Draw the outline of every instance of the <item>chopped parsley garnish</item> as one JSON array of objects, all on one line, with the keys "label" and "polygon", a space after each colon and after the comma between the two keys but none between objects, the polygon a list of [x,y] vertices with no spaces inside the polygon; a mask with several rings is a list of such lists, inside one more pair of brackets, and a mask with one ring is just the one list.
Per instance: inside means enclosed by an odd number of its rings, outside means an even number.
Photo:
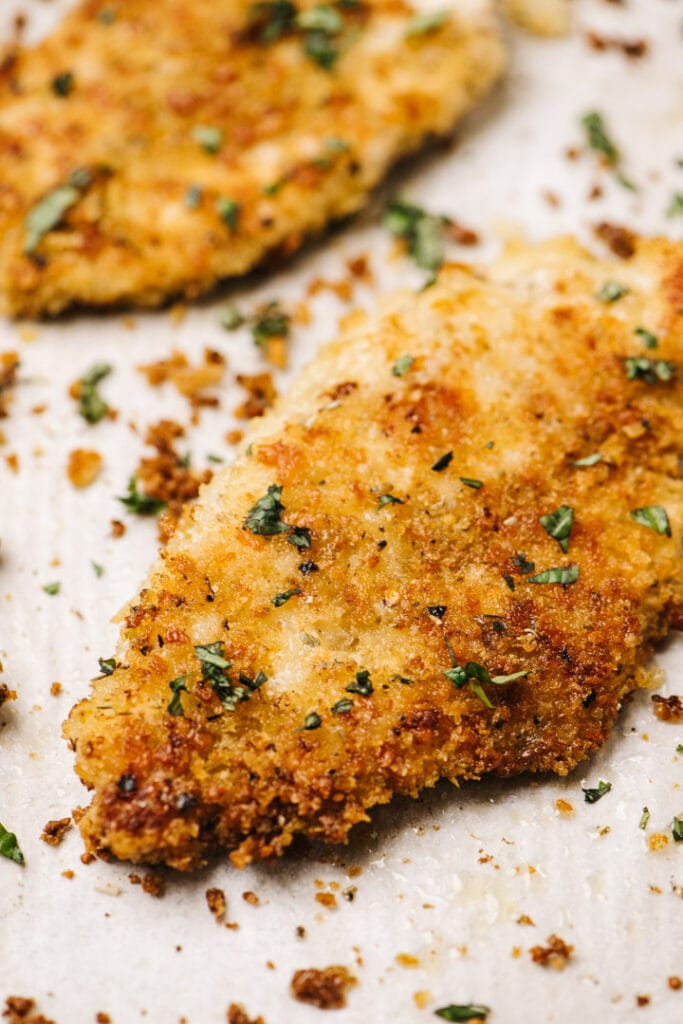
[{"label": "chopped parsley garnish", "polygon": [[479,489],[483,486],[483,482],[481,480],[470,478],[460,477],[460,480],[464,485],[474,489]]},{"label": "chopped parsley garnish", "polygon": [[96,14],[96,20],[103,25],[111,25],[116,19],[116,11],[110,7],[104,7]]},{"label": "chopped parsley garnish", "polygon": [[116,668],[116,660],[113,656],[112,658],[99,658],[98,662],[103,678],[113,674]]},{"label": "chopped parsley garnish", "polygon": [[215,127],[203,125],[195,125],[192,130],[192,137],[200,146],[208,152],[214,154],[220,151],[223,140],[223,133],[221,129]]},{"label": "chopped parsley garnish", "polygon": [[55,95],[61,97],[66,97],[72,92],[74,85],[74,77],[72,71],[65,71],[54,76],[51,83],[52,90]]},{"label": "chopped parsley garnish", "polygon": [[255,36],[258,42],[267,45],[275,42],[294,28],[296,20],[296,7],[288,0],[266,0],[251,5],[248,12],[248,21],[251,34]]},{"label": "chopped parsley garnish", "polygon": [[291,317],[281,309],[276,299],[259,308],[250,319],[251,331],[255,344],[260,345],[270,337],[288,337],[290,331]]},{"label": "chopped parsley garnish", "polygon": [[91,565],[95,574],[97,578],[101,578],[105,572],[105,568],[101,564],[91,561]]},{"label": "chopped parsley garnish", "polygon": [[55,596],[60,592],[61,588],[61,583],[57,581],[46,584],[42,587],[43,591],[47,594],[51,596]]},{"label": "chopped parsley garnish", "polygon": [[578,580],[580,572],[579,566],[575,564],[563,567],[556,567],[542,571],[536,575],[528,577],[527,582],[537,584],[559,584],[563,586],[567,586],[574,583]]},{"label": "chopped parsley garnish", "polygon": [[15,834],[9,831],[0,823],[0,855],[20,865],[25,863],[23,854],[18,844],[17,838]]},{"label": "chopped parsley garnish", "polygon": [[391,494],[387,493],[380,496],[378,500],[378,510],[380,510],[387,505],[392,504],[404,504],[404,502],[400,499]]},{"label": "chopped parsley garnish", "polygon": [[207,460],[212,463],[217,464],[221,464],[225,461],[223,457],[213,453],[207,453]]},{"label": "chopped parsley garnish", "polygon": [[412,17],[407,26],[405,36],[409,39],[429,34],[437,30],[448,20],[450,11],[445,10],[434,11],[417,14]]},{"label": "chopped parsley garnish", "polygon": [[66,184],[58,186],[45,195],[28,213],[24,222],[26,234],[23,250],[25,255],[32,255],[45,235],[60,224],[66,212],[80,200],[83,191],[90,183],[90,173],[82,169],[74,171],[70,176]]},{"label": "chopped parsley garnish", "polygon": [[415,358],[410,355],[403,355],[396,360],[392,367],[392,374],[397,377],[401,377],[415,364]]},{"label": "chopped parsley garnish", "polygon": [[507,574],[503,574],[503,578],[506,584],[511,591],[515,591],[515,584],[514,579],[511,575]]},{"label": "chopped parsley garnish", "polygon": [[639,829],[645,830],[650,819],[650,812],[647,807],[643,807],[641,816],[639,822]]},{"label": "chopped parsley garnish", "polygon": [[340,54],[340,43],[339,36],[344,28],[344,22],[338,10],[327,4],[319,4],[302,12],[297,15],[297,26],[303,33],[303,41],[304,53],[325,70],[330,70],[336,62]]},{"label": "chopped parsley garnish", "polygon": [[588,143],[591,149],[603,155],[609,164],[614,167],[619,163],[620,153],[617,147],[608,134],[602,115],[596,111],[592,111],[583,116],[582,123],[587,134]]},{"label": "chopped parsley garnish", "polygon": [[277,608],[283,606],[292,597],[301,593],[301,588],[294,588],[284,592],[276,594],[271,603]]},{"label": "chopped parsley garnish", "polygon": [[108,364],[100,363],[93,366],[78,382],[79,413],[89,424],[94,424],[100,421],[108,412],[109,406],[97,391],[98,384],[112,372],[112,367]]},{"label": "chopped parsley garnish", "polygon": [[672,824],[672,834],[674,841],[679,842],[683,842],[683,818],[674,817]]},{"label": "chopped parsley garnish", "polygon": [[679,754],[683,754],[683,744],[678,744],[676,750],[677,753]]},{"label": "chopped parsley garnish", "polygon": [[404,685],[413,685],[413,680],[410,678],[397,673],[390,677],[390,681],[397,681]]},{"label": "chopped parsley garnish", "polygon": [[666,510],[660,505],[653,505],[635,509],[630,512],[630,518],[636,522],[653,530],[657,533],[668,537],[672,536],[670,522]]},{"label": "chopped parsley garnish", "polygon": [[317,564],[311,561],[305,561],[300,564],[298,568],[303,576],[307,576],[320,570]]},{"label": "chopped parsley garnish", "polygon": [[168,713],[173,716],[183,716],[184,713],[181,701],[181,692],[187,692],[187,688],[184,682],[190,677],[186,674],[178,677],[169,683],[169,688],[171,689],[173,696],[167,707]]},{"label": "chopped parsley garnish", "polygon": [[225,710],[233,712],[239,702],[249,699],[249,690],[242,686],[235,685],[226,673],[231,668],[231,664],[223,655],[224,645],[222,641],[217,641],[206,645],[199,645],[194,648],[196,656],[201,663],[202,679],[210,684],[211,688]]},{"label": "chopped parsley garnish", "polygon": [[331,708],[332,715],[345,714],[352,710],[354,703],[352,699],[348,698],[340,698]]},{"label": "chopped parsley garnish", "polygon": [[669,382],[673,377],[676,367],[674,363],[664,360],[653,360],[648,357],[642,356],[638,357],[626,357],[624,363],[628,380],[642,380],[651,384],[659,382]]},{"label": "chopped parsley garnish", "polygon": [[224,197],[218,197],[215,204],[217,212],[225,225],[233,232],[236,230],[238,222],[240,210],[239,204],[234,200]]},{"label": "chopped parsley garnish", "polygon": [[606,303],[612,303],[618,300],[627,294],[630,290],[627,286],[615,281],[611,280],[604,283],[596,294],[597,299]]},{"label": "chopped parsley garnish", "polygon": [[320,716],[317,712],[309,712],[305,717],[303,726],[301,731],[307,731],[314,730],[320,727],[322,720]]},{"label": "chopped parsley garnish", "polygon": [[561,504],[556,511],[539,517],[539,521],[551,538],[557,540],[563,552],[567,554],[574,518],[574,509],[570,506]]},{"label": "chopped parsley garnish", "polygon": [[432,471],[437,472],[441,472],[446,469],[453,459],[453,452],[449,451],[439,458],[431,467]]},{"label": "chopped parsley garnish", "polygon": [[598,784],[597,788],[581,788],[584,795],[585,802],[590,803],[595,803],[601,799],[604,795],[610,791],[612,787],[611,783],[600,780]]},{"label": "chopped parsley garnish", "polygon": [[444,255],[443,237],[445,228],[449,222],[447,217],[433,215],[416,206],[405,201],[397,196],[389,201],[384,214],[383,225],[396,237],[402,239],[406,242],[408,253],[418,267],[434,272],[438,270],[443,263]]},{"label": "chopped parsley garnish", "polygon": [[572,462],[572,465],[576,467],[590,467],[600,463],[603,457],[601,453],[597,452]]},{"label": "chopped parsley garnish", "polygon": [[683,215],[683,193],[678,193],[673,195],[670,203],[665,214],[670,218],[679,215]]},{"label": "chopped parsley garnish", "polygon": [[244,673],[240,672],[238,677],[241,682],[248,687],[249,691],[253,692],[260,688],[267,680],[268,678],[262,670],[259,670],[254,678],[250,677]]},{"label": "chopped parsley garnish", "polygon": [[352,693],[356,693],[362,696],[367,697],[373,693],[373,685],[370,676],[369,670],[363,670],[356,673],[356,682],[345,687],[346,691]]},{"label": "chopped parsley garnish", "polygon": [[463,667],[459,665],[450,644],[445,642],[452,662],[452,667],[442,673],[459,689],[468,684],[473,693],[478,697],[487,708],[493,710],[493,705],[480,684],[505,685],[510,682],[528,676],[528,669],[507,675],[499,675],[491,677],[485,667],[475,662],[468,662]]},{"label": "chopped parsley garnish", "polygon": [[282,489],[277,483],[269,486],[267,493],[257,501],[250,511],[242,527],[257,535],[270,536],[282,533],[288,533],[288,542],[299,548],[311,548],[311,538],[310,531],[305,527],[294,526],[286,523],[281,519],[281,514],[286,508],[281,502]]},{"label": "chopped parsley garnish", "polygon": [[230,331],[236,330],[246,322],[245,317],[235,306],[231,305],[223,308],[220,315],[220,326],[224,329]]},{"label": "chopped parsley garnish", "polygon": [[514,566],[518,569],[522,575],[528,575],[534,571],[535,567],[535,563],[527,559],[524,553],[519,552],[512,556],[511,561]]},{"label": "chopped parsley garnish", "polygon": [[197,185],[190,185],[186,190],[184,200],[185,206],[189,209],[196,209],[200,206],[203,196],[203,190],[201,186]]},{"label": "chopped parsley garnish", "polygon": [[136,475],[132,475],[129,480],[128,485],[128,495],[117,498],[126,508],[129,513],[140,515],[154,515],[159,513],[165,506],[166,502],[151,497],[139,491],[137,487],[137,479]]},{"label": "chopped parsley garnish", "polygon": [[658,339],[656,335],[644,328],[639,326],[634,329],[634,334],[640,338],[646,348],[651,349],[657,348],[658,344]]},{"label": "chopped parsley garnish", "polygon": [[481,1020],[486,1021],[490,1012],[489,1008],[483,1005],[467,1004],[451,1004],[434,1011],[434,1015],[449,1022],[464,1022],[476,1020]]}]

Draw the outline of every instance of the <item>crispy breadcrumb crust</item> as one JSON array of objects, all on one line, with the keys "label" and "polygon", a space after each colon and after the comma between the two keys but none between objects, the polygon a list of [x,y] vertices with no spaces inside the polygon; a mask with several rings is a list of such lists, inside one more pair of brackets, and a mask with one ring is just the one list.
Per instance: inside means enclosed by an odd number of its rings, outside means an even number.
[{"label": "crispy breadcrumb crust", "polygon": [[[387,298],[374,315],[350,315],[338,341],[320,352],[285,398],[251,428],[246,452],[201,492],[123,618],[116,670],[73,710],[65,730],[76,751],[78,772],[95,797],[79,823],[89,850],[134,861],[162,862],[189,870],[223,847],[237,865],[283,853],[296,833],[341,843],[372,806],[448,779],[549,771],[565,774],[606,740],[625,694],[647,681],[646,663],[656,641],[682,621],[683,448],[683,244],[642,239],[630,261],[599,261],[567,239],[536,247],[517,247],[487,273],[447,265],[436,284],[418,295],[402,292]],[[232,680],[265,672],[267,681],[230,713],[202,677],[194,646],[222,641]],[[283,522],[310,531],[311,549],[294,547],[285,533],[262,537],[243,527],[249,511],[274,483],[282,487]],[[492,710],[467,686],[458,689],[443,673],[452,666],[446,641],[461,665],[475,661],[492,675],[528,674],[503,686],[484,685]],[[628,380],[625,359],[645,353],[678,365],[670,380]],[[567,554],[538,521],[564,503],[576,512]],[[632,509],[663,505],[671,522],[671,538],[632,519]],[[581,574],[573,585],[530,583],[533,573],[576,564]],[[187,674],[182,716],[169,715],[170,681]],[[604,283],[616,280],[629,290],[615,302],[597,298]],[[347,692],[358,672],[370,672],[372,695]],[[658,349],[645,351],[636,326],[658,335]],[[354,701],[349,711],[330,710],[341,698]],[[302,728],[313,711],[321,719],[318,728]],[[599,453],[601,461],[578,467],[576,461]],[[275,595],[299,590],[275,607]]]},{"label": "crispy breadcrumb crust", "polygon": [[[153,307],[174,294],[194,298],[223,277],[242,274],[275,250],[286,255],[298,249],[306,236],[358,210],[391,164],[430,135],[442,135],[491,88],[503,69],[504,50],[490,0],[459,0],[449,17],[421,35],[407,32],[415,10],[403,0],[368,0],[338,8],[345,28],[332,42],[341,55],[328,71],[305,53],[303,32],[294,30],[275,42],[263,45],[248,28],[251,3],[239,0],[122,0],[113,7],[105,0],[84,0],[49,38],[33,49],[10,51],[0,66],[0,300],[11,315],[55,314],[73,304],[104,305],[123,302]],[[87,170],[90,180],[30,254],[24,254],[27,214],[78,170]],[[216,204],[223,199],[239,205],[224,217]],[[299,9],[315,7],[315,0],[304,0]]]}]

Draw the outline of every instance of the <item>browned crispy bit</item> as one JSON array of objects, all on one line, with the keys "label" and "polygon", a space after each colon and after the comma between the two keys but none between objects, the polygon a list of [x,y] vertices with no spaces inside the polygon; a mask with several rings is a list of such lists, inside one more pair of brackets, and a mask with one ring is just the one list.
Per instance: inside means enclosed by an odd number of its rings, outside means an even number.
[{"label": "browned crispy bit", "polygon": [[661,721],[669,721],[678,722],[683,721],[683,698],[678,695],[672,695],[665,697],[658,694],[654,694],[651,699],[652,700],[654,713]]},{"label": "browned crispy bit", "polygon": [[339,1009],[345,1007],[348,989],[357,984],[357,980],[345,966],[332,965],[322,969],[313,968],[297,970],[292,977],[291,986],[291,992],[294,998],[301,1002],[323,1009]]},{"label": "browned crispy bit", "polygon": [[545,967],[550,967],[557,970],[563,970],[573,954],[574,947],[566,944],[566,942],[557,935],[553,934],[546,939],[546,946],[536,945],[529,950],[533,962]]},{"label": "browned crispy bit", "polygon": [[67,832],[71,829],[72,825],[70,816],[62,819],[51,820],[47,822],[40,837],[42,841],[51,846],[59,846]]},{"label": "browned crispy bit", "polygon": [[5,418],[8,414],[8,404],[11,396],[11,392],[17,381],[17,375],[20,362],[16,352],[5,352],[0,354],[0,418]]},{"label": "browned crispy bit", "polygon": [[604,242],[617,258],[628,259],[632,257],[636,250],[637,237],[635,233],[626,227],[602,221],[594,229],[595,235]]},{"label": "browned crispy bit", "polygon": [[7,1019],[7,1024],[56,1024],[53,1020],[46,1018],[43,1014],[34,1012],[36,1005],[35,999],[18,996],[7,996],[5,1006],[2,1016]]},{"label": "browned crispy bit", "polygon": [[238,419],[251,419],[263,415],[268,408],[272,406],[277,396],[277,391],[270,372],[265,372],[253,375],[238,374],[236,378],[238,384],[246,390],[248,398],[235,409],[234,414]]},{"label": "browned crispy bit", "polygon": [[232,1003],[228,1008],[227,1013],[227,1024],[267,1024],[261,1015],[255,1018],[250,1017],[241,1004]]},{"label": "browned crispy bit", "polygon": [[218,924],[223,922],[227,908],[227,902],[225,894],[222,889],[214,887],[207,889],[205,894],[208,907]]},{"label": "browned crispy bit", "polygon": [[70,451],[67,467],[67,474],[73,486],[80,489],[87,488],[95,481],[100,473],[103,463],[103,457],[95,450],[78,448]]}]

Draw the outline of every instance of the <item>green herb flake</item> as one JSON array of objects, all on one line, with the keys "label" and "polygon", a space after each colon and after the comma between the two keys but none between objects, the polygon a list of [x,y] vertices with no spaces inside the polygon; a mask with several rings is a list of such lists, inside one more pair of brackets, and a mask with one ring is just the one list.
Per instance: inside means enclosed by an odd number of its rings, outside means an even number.
[{"label": "green herb flake", "polygon": [[574,521],[574,509],[570,506],[561,504],[555,512],[540,516],[539,521],[550,537],[558,541],[563,552],[567,553],[569,545],[569,541]]},{"label": "green herb flake", "polygon": [[348,698],[341,698],[330,708],[333,715],[345,714],[351,711],[354,705],[353,699]]},{"label": "green herb flake", "polygon": [[303,726],[300,731],[310,731],[319,728],[322,722],[320,715],[316,712],[309,712],[305,717]]},{"label": "green herb flake", "polygon": [[284,592],[276,594],[271,603],[277,608],[278,608],[285,604],[291,597],[301,594],[301,588],[294,588]]},{"label": "green herb flake", "polygon": [[15,834],[9,831],[0,823],[0,855],[20,865],[24,865],[25,861],[23,854],[18,844],[17,838]]},{"label": "green herb flake", "polygon": [[195,654],[201,664],[202,679],[210,684],[211,688],[225,710],[233,712],[239,702],[249,700],[249,691],[246,687],[236,685],[226,673],[231,667],[231,663],[223,656],[224,646],[222,640],[207,644],[194,646]]},{"label": "green herb flake", "polygon": [[102,674],[100,678],[106,677],[112,675],[116,668],[116,660],[113,656],[112,658],[98,658],[98,664]]},{"label": "green herb flake", "polygon": [[630,512],[630,518],[636,522],[649,528],[661,535],[665,535],[670,538],[672,534],[670,523],[666,510],[660,505],[653,505],[635,509]]},{"label": "green herb flake", "polygon": [[242,313],[232,304],[223,308],[220,315],[219,322],[221,327],[228,331],[233,331],[237,329],[245,323],[246,319]]},{"label": "green herb flake", "polygon": [[441,472],[447,468],[453,459],[453,452],[449,451],[439,458],[431,467],[432,471],[437,472]]},{"label": "green herb flake", "polygon": [[522,575],[528,575],[534,571],[535,567],[535,563],[527,559],[525,554],[521,552],[517,552],[511,559],[512,564],[518,569]]},{"label": "green herb flake", "polygon": [[601,301],[607,303],[613,303],[629,293],[630,289],[625,285],[613,280],[604,283],[595,296]]},{"label": "green herb flake", "polygon": [[68,96],[72,91],[75,83],[72,71],[64,71],[54,76],[51,83],[51,89],[56,96],[64,98]]},{"label": "green herb flake", "polygon": [[192,136],[195,142],[199,144],[206,151],[213,154],[219,152],[223,142],[223,133],[221,129],[215,127],[203,125],[195,125],[192,130]]},{"label": "green herb flake", "polygon": [[369,670],[363,670],[356,673],[356,682],[345,687],[346,691],[352,693],[356,693],[364,697],[370,696],[373,692],[373,685],[370,676]]},{"label": "green herb flake", "polygon": [[409,39],[427,35],[440,29],[448,19],[450,12],[446,10],[438,10],[436,11],[426,12],[414,15],[410,20],[406,28],[405,37]]},{"label": "green herb flake", "polygon": [[198,208],[201,204],[203,196],[203,190],[201,186],[197,185],[190,185],[186,190],[184,198],[185,207],[193,210]]},{"label": "green herb flake", "polygon": [[109,410],[109,405],[100,395],[98,391],[98,384],[112,372],[111,364],[100,363],[94,365],[78,382],[78,395],[79,405],[78,412],[88,423],[95,424],[102,420]]},{"label": "green herb flake", "polygon": [[460,477],[460,481],[466,486],[475,489],[479,489],[483,486],[483,482],[481,480],[463,477]]},{"label": "green herb flake", "polygon": [[266,0],[251,5],[248,11],[248,22],[250,31],[262,45],[267,45],[273,43],[292,30],[295,26],[297,13],[295,5],[288,0]]},{"label": "green herb flake", "polygon": [[503,578],[506,584],[511,591],[515,592],[515,583],[514,579],[511,575],[507,574],[503,574]]},{"label": "green herb flake", "polygon": [[96,14],[96,20],[103,25],[107,26],[113,23],[116,19],[117,14],[116,10],[110,7],[104,7]]},{"label": "green herb flake", "polygon": [[91,565],[96,577],[100,578],[104,575],[105,571],[104,566],[91,560]]},{"label": "green herb flake", "polygon": [[397,377],[403,377],[408,370],[415,364],[415,358],[410,355],[403,355],[396,360],[392,367],[392,374]]},{"label": "green herb flake", "polygon": [[45,195],[29,212],[26,217],[24,223],[26,234],[23,249],[24,255],[32,255],[45,235],[60,224],[66,212],[78,202],[81,197],[81,188],[73,180],[66,184],[58,186]]},{"label": "green herb flake", "polygon": [[592,150],[603,155],[610,166],[616,167],[620,160],[620,152],[609,136],[602,115],[596,111],[592,111],[583,116],[582,123],[587,135],[588,144]]},{"label": "green herb flake", "polygon": [[634,334],[639,337],[646,349],[655,349],[658,345],[658,340],[657,336],[643,327],[639,326],[634,329]]},{"label": "green herb flake", "polygon": [[480,684],[505,685],[510,682],[528,676],[528,670],[522,670],[511,674],[491,676],[485,667],[475,662],[468,662],[463,666],[459,665],[450,644],[446,642],[447,649],[453,666],[442,673],[459,689],[468,684],[473,693],[478,697],[487,708],[493,710],[493,705]]},{"label": "green herb flake", "polygon": [[674,817],[672,824],[672,834],[674,841],[679,842],[683,842],[683,818]]},{"label": "green herb flake", "polygon": [[134,475],[129,478],[127,495],[117,498],[125,507],[128,512],[132,514],[143,515],[156,515],[165,507],[166,503],[158,499],[153,498],[139,491],[137,485],[137,477]]},{"label": "green herb flake", "polygon": [[649,822],[650,818],[650,812],[647,807],[643,807],[641,815],[639,822],[639,829],[645,830]]},{"label": "green herb flake", "polygon": [[239,677],[240,682],[247,686],[249,690],[253,692],[260,688],[267,680],[268,678],[263,671],[259,670],[254,678],[248,676],[242,672],[239,673]]},{"label": "green herb flake", "polygon": [[343,27],[343,21],[341,16],[335,8],[327,4],[319,4],[301,12],[297,15],[296,22],[298,27],[305,30],[319,31],[331,35],[340,32]]},{"label": "green herb flake", "polygon": [[666,213],[667,217],[671,218],[679,215],[683,215],[683,193],[674,194],[668,207]]},{"label": "green herb flake", "polygon": [[434,1011],[434,1015],[449,1022],[486,1021],[491,1010],[487,1006],[472,1004],[451,1004]]},{"label": "green herb flake", "polygon": [[221,464],[225,461],[223,457],[213,453],[208,453],[206,457],[209,462],[215,464]]},{"label": "green herb flake", "polygon": [[676,750],[677,753],[679,754],[683,754],[683,744],[678,744]]},{"label": "green herb flake", "polygon": [[641,380],[652,385],[658,382],[669,382],[675,373],[676,367],[674,363],[664,360],[653,360],[648,357],[642,356],[638,357],[626,357],[624,363],[628,380]]},{"label": "green herb flake", "polygon": [[390,677],[390,681],[397,681],[404,685],[413,685],[413,680],[410,678],[397,673]]},{"label": "green herb flake", "polygon": [[240,210],[239,204],[234,200],[224,197],[218,197],[215,204],[216,210],[224,224],[233,232],[237,229]]},{"label": "green herb flake", "polygon": [[167,712],[173,716],[183,716],[184,714],[181,699],[181,692],[188,692],[185,682],[189,677],[189,673],[176,678],[169,683],[169,688],[171,689],[173,696],[167,707]]},{"label": "green herb flake", "polygon": [[281,502],[282,489],[277,483],[269,486],[267,493],[257,501],[250,511],[242,527],[257,535],[270,536],[285,532],[289,529],[288,525],[282,521],[281,514],[284,510],[284,506]]},{"label": "green herb flake", "polygon": [[42,587],[43,591],[50,596],[54,596],[60,593],[61,587],[61,583],[57,581],[46,584]]},{"label": "green herb flake", "polygon": [[612,789],[612,785],[611,783],[600,780],[598,784],[597,788],[581,788],[584,795],[585,802],[593,804],[598,801]]},{"label": "green herb flake", "polygon": [[291,318],[280,306],[276,299],[258,308],[253,316],[249,320],[254,343],[259,346],[272,337],[288,338],[290,332]]},{"label": "green herb flake", "polygon": [[311,546],[311,536],[310,531],[307,527],[289,526],[289,534],[287,538],[288,542],[300,549],[309,549]]},{"label": "green herb flake", "polygon": [[581,468],[586,467],[591,467],[601,462],[603,457],[601,453],[597,452],[572,462],[573,466]]},{"label": "green herb flake", "polygon": [[387,505],[394,504],[405,504],[402,500],[391,494],[387,493],[380,496],[378,500],[378,504],[377,509],[379,511]]},{"label": "green herb flake", "polygon": [[535,584],[559,584],[563,586],[567,586],[573,584],[578,580],[580,572],[579,566],[575,564],[563,567],[556,567],[545,570],[533,576],[528,577],[527,582]]},{"label": "green herb flake", "polygon": [[448,218],[432,215],[422,209],[395,196],[387,205],[382,223],[395,237],[402,239],[406,242],[408,253],[418,267],[434,272],[438,270],[443,263],[444,255],[443,237]]}]

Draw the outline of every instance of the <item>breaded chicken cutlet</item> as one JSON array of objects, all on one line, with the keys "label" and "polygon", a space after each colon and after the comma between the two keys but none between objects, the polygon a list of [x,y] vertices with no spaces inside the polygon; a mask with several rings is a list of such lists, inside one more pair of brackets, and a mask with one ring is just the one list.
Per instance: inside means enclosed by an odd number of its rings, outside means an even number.
[{"label": "breaded chicken cutlet", "polygon": [[74,707],[65,730],[77,754],[77,771],[95,797],[79,823],[90,851],[189,870],[223,847],[237,865],[282,853],[297,833],[341,843],[372,806],[448,779],[476,779],[485,773],[568,772],[606,741],[625,695],[648,680],[646,663],[656,641],[683,622],[683,478],[683,243],[643,240],[629,261],[598,260],[567,240],[512,251],[486,274],[451,264],[426,291],[392,295],[374,315],[352,314],[337,342],[321,351],[280,404],[252,428],[245,453],[202,491],[125,613],[117,657],[106,662],[90,697]]},{"label": "breaded chicken cutlet", "polygon": [[491,88],[503,69],[504,51],[490,0],[456,0],[451,11],[422,16],[404,0],[339,0],[325,5],[309,0],[193,0],[83,0],[50,37],[33,49],[8,52],[0,67],[0,302],[11,315],[55,314],[74,304],[97,306],[123,302],[151,307],[172,296],[196,297],[223,278],[245,273],[271,252],[293,253],[307,236],[358,210],[392,163],[431,135],[442,135]]}]

